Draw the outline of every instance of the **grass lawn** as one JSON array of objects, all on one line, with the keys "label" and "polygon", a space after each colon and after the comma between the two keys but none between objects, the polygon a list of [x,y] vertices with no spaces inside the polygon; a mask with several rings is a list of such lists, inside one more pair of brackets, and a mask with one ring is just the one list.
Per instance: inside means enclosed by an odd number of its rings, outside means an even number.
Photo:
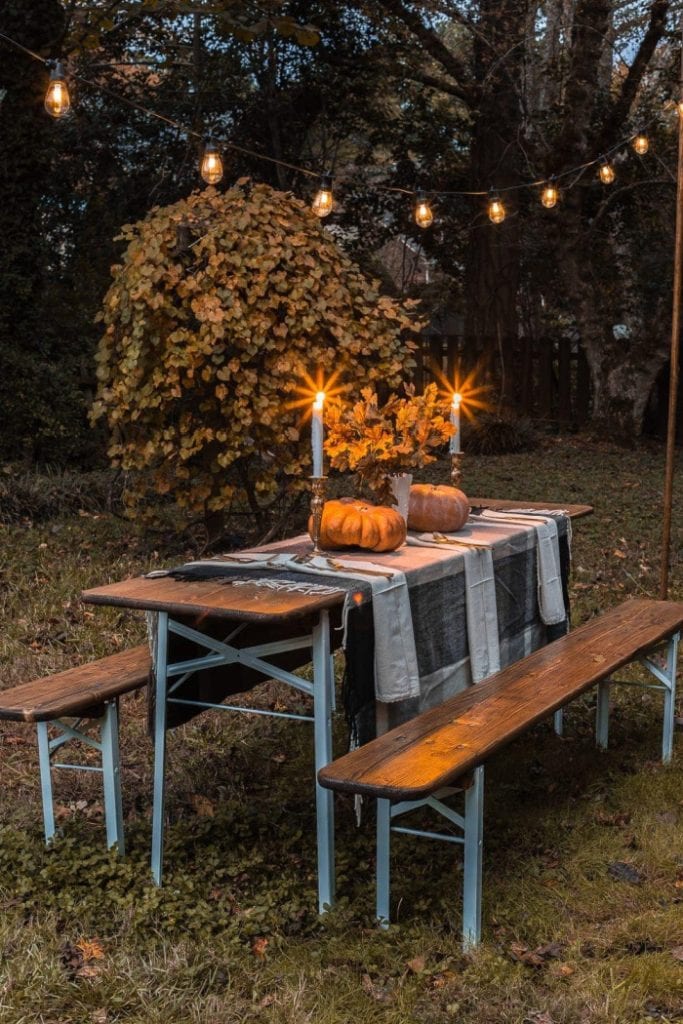
[{"label": "grass lawn", "polygon": [[[544,724],[515,743],[487,767],[484,885],[484,944],[472,955],[460,950],[460,854],[454,846],[395,837],[394,897],[400,898],[398,923],[382,934],[373,926],[374,826],[370,809],[360,831],[354,827],[351,801],[337,798],[338,907],[323,919],[317,918],[311,730],[281,720],[207,714],[170,734],[166,884],[159,890],[149,881],[151,762],[144,693],[123,701],[121,742],[128,855],[123,861],[105,850],[99,779],[90,773],[60,773],[54,786],[63,835],[49,851],[43,848],[35,736],[31,727],[0,725],[0,1022],[59,1024],[225,1024],[253,1021],[276,1024],[640,1024],[683,1020],[683,734],[677,730],[673,766],[658,764],[661,698],[629,687],[614,697],[610,752],[598,755],[593,742],[594,694],[571,706],[564,740]],[[60,518],[25,518],[0,526],[1,676],[3,687],[122,648],[144,637],[144,623],[135,613],[81,606],[79,590],[197,554],[183,533],[147,533],[113,515],[89,511],[86,487],[81,511]],[[626,450],[579,439],[551,439],[533,454],[472,459],[466,464],[467,489],[473,494],[594,504],[595,516],[575,523],[571,616],[576,624],[630,595],[658,595],[663,451],[658,445]],[[683,599],[683,465],[679,465],[675,502],[671,596]],[[297,709],[306,699],[267,683],[251,700]],[[436,466],[428,475],[446,481],[448,467]],[[346,727],[340,717],[337,749],[342,749]]]}]

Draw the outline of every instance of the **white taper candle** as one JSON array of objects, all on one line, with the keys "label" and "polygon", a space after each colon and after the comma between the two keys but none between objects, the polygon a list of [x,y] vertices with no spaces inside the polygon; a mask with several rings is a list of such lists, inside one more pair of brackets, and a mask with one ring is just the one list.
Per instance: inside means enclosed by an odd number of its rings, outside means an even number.
[{"label": "white taper candle", "polygon": [[460,413],[461,395],[454,392],[452,401],[450,419],[451,423],[454,428],[454,433],[451,435],[449,448],[450,454],[455,454],[460,453]]},{"label": "white taper candle", "polygon": [[323,477],[323,416],[324,392],[318,392],[315,400],[313,404],[312,415],[312,460],[313,464],[312,475],[315,477]]}]

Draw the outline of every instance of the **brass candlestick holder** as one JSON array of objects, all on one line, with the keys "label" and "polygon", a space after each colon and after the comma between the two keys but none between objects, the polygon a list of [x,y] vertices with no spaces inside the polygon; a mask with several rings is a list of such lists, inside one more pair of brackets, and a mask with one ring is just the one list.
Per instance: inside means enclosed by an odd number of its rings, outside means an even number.
[{"label": "brass candlestick holder", "polygon": [[451,453],[451,481],[453,486],[460,489],[462,482],[462,471],[463,455],[462,451],[457,453]]},{"label": "brass candlestick holder", "polygon": [[312,475],[311,480],[311,498],[310,502],[311,520],[311,538],[313,542],[313,556],[323,554],[319,545],[323,511],[325,503],[325,497],[327,477],[323,476],[317,477]]}]

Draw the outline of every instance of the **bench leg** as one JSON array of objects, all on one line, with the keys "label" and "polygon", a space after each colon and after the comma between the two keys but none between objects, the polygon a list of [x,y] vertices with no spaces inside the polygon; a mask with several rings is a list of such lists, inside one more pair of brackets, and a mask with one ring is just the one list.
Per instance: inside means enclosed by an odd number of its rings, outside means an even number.
[{"label": "bench leg", "polygon": [[555,712],[553,717],[554,727],[555,732],[559,737],[563,737],[564,715],[563,709],[559,709],[559,710]]},{"label": "bench leg", "polygon": [[480,941],[481,935],[482,867],[483,843],[484,770],[483,765],[474,771],[472,784],[465,794],[464,886],[463,891],[463,947],[467,949],[477,945]]},{"label": "bench leg", "polygon": [[105,712],[101,727],[102,761],[107,844],[109,848],[116,846],[120,855],[124,856],[125,848],[120,781],[120,769],[117,702],[112,700],[105,705]]},{"label": "bench leg", "polygon": [[55,835],[55,827],[51,771],[50,748],[47,722],[37,722],[37,732],[42,799],[45,841],[47,846]]},{"label": "bench leg", "polygon": [[608,746],[609,722],[610,685],[608,681],[598,683],[597,692],[596,717],[596,745],[601,750],[607,750]]},{"label": "bench leg", "polygon": [[390,920],[390,849],[391,827],[391,801],[384,799],[376,800],[377,826],[376,863],[376,916],[381,928],[387,928]]}]

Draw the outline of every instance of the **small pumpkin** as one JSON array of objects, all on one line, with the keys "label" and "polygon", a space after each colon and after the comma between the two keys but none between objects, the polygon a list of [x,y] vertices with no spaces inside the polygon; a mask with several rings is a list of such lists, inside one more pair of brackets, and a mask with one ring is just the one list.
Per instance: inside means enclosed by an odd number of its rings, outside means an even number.
[{"label": "small pumpkin", "polygon": [[460,530],[466,523],[469,513],[468,499],[462,491],[451,486],[427,484],[415,484],[411,486],[408,519],[408,528],[419,532],[428,531],[453,532]]},{"label": "small pumpkin", "polygon": [[[406,524],[399,512],[389,507],[379,506],[353,498],[326,501],[323,510],[319,543],[322,549],[332,550],[350,547],[357,547],[378,552],[396,550],[406,539]],[[312,525],[309,519],[309,534]]]}]

